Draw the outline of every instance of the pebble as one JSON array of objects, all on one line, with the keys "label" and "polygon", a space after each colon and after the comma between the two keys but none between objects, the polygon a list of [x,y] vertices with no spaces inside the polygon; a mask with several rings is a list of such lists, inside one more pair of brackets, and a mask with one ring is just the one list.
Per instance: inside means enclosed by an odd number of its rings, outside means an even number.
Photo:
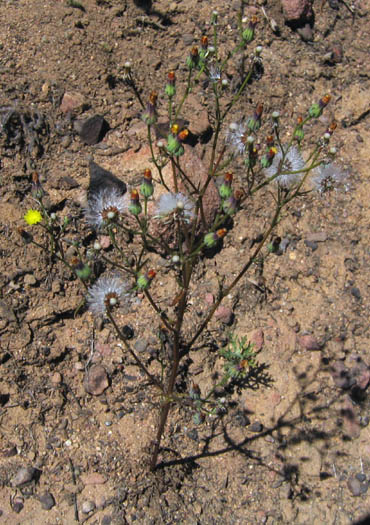
[{"label": "pebble", "polygon": [[146,351],[148,347],[148,342],[144,339],[138,339],[134,345],[134,349],[138,352],[140,353]]},{"label": "pebble", "polygon": [[22,497],[18,496],[16,496],[12,502],[12,508],[16,513],[20,513],[21,511],[24,507],[24,500]]},{"label": "pebble", "polygon": [[102,365],[94,365],[86,372],[84,380],[84,387],[87,392],[92,395],[100,395],[108,388],[109,384],[108,374],[105,369]]},{"label": "pebble", "polygon": [[359,289],[360,288],[354,287],[353,286],[350,290],[351,294],[356,298],[354,299],[361,300],[361,293]]},{"label": "pebble", "polygon": [[17,487],[29,482],[32,480],[36,473],[36,469],[30,466],[26,467],[22,467],[17,471],[16,475],[12,478],[11,482],[12,486]]},{"label": "pebble", "polygon": [[71,137],[69,135],[65,135],[61,140],[61,143],[62,147],[66,149],[71,145],[72,141]]},{"label": "pebble", "polygon": [[67,439],[64,443],[64,444],[66,447],[70,447],[72,445],[72,441],[69,439]]},{"label": "pebble", "polygon": [[95,503],[91,501],[84,501],[82,504],[81,509],[84,514],[88,514],[95,509]]},{"label": "pebble", "polygon": [[308,350],[319,350],[323,347],[322,346],[313,335],[303,335],[298,337],[298,343],[304,348]]},{"label": "pebble", "polygon": [[102,140],[109,129],[109,125],[102,115],[95,115],[94,116],[83,121],[78,123],[76,127],[76,130],[80,137],[83,142],[88,145],[94,145],[98,143]]},{"label": "pebble", "polygon": [[24,284],[30,286],[34,286],[37,282],[36,278],[31,274],[26,274],[24,278]]},{"label": "pebble", "polygon": [[193,43],[194,39],[194,34],[192,33],[186,33],[182,36],[184,44],[187,46],[189,46]]},{"label": "pebble", "polygon": [[352,495],[357,497],[367,492],[368,488],[368,483],[366,482],[362,482],[356,477],[352,477],[348,480],[347,485]]},{"label": "pebble", "polygon": [[54,385],[58,385],[62,383],[62,376],[59,372],[55,372],[52,376],[51,379],[51,383]]},{"label": "pebble", "polygon": [[235,416],[234,418],[236,422],[239,426],[244,427],[250,424],[250,421],[248,417],[243,412],[239,411],[238,411]]},{"label": "pebble", "polygon": [[39,496],[39,500],[43,509],[46,510],[50,510],[54,505],[55,507],[55,500],[53,495],[49,492],[46,492]]},{"label": "pebble", "polygon": [[82,94],[75,92],[65,92],[61,102],[60,109],[62,113],[68,113],[74,111],[81,111],[85,104],[85,100]]},{"label": "pebble", "polygon": [[134,329],[129,325],[124,325],[122,329],[122,332],[125,338],[128,339],[128,340],[133,338],[134,336]]},{"label": "pebble", "polygon": [[366,475],[362,473],[359,473],[355,475],[356,479],[360,481],[361,482],[367,481],[366,480]]},{"label": "pebble", "polygon": [[250,432],[254,432],[258,433],[262,431],[263,430],[263,426],[261,422],[256,421],[248,427],[248,430],[252,431]]},{"label": "pebble", "polygon": [[227,325],[231,325],[233,321],[234,317],[234,315],[232,309],[228,307],[220,305],[215,312],[215,318]]}]

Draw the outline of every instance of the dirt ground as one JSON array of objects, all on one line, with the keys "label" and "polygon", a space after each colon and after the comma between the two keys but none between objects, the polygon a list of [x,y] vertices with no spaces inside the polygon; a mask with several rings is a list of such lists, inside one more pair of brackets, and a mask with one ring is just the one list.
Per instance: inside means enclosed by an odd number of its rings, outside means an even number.
[{"label": "dirt ground", "polygon": [[[264,102],[266,116],[277,108],[286,128],[327,92],[333,96],[325,114],[309,128],[316,138],[335,116],[338,126],[332,140],[338,151],[338,163],[348,172],[347,191],[335,191],[321,196],[313,193],[295,201],[285,213],[276,233],[285,241],[286,251],[268,256],[262,269],[256,267],[224,303],[234,314],[232,327],[215,318],[205,341],[225,345],[227,332],[251,338],[258,348],[258,372],[227,398],[227,413],[196,426],[188,409],[174,407],[164,438],[160,469],[150,474],[147,466],[156,424],[158,400],[130,359],[124,355],[108,322],[98,326],[85,308],[75,314],[83,296],[77,281],[57,264],[47,267],[41,251],[22,242],[17,229],[25,226],[23,215],[31,206],[31,173],[38,171],[54,212],[74,217],[75,232],[81,224],[91,159],[127,182],[144,166],[148,155],[139,104],[122,81],[125,61],[130,61],[144,101],[154,87],[162,99],[167,71],[176,70],[178,87],[186,76],[185,59],[204,34],[211,35],[210,16],[213,8],[219,11],[220,48],[235,42],[240,2],[155,0],[150,10],[145,2],[110,0],[52,1],[4,0],[0,1],[0,123],[12,109],[18,131],[8,142],[0,134],[0,241],[1,281],[0,317],[0,523],[17,524],[215,524],[354,524],[370,515],[370,441],[368,383],[370,379],[369,316],[369,205],[370,89],[368,44],[370,37],[368,2],[315,1],[312,40],[308,40],[285,24],[279,0],[252,2],[244,7],[245,16],[259,16],[253,47],[262,45],[263,74],[252,82],[234,109],[229,121],[251,113],[258,102]],[[263,194],[238,214],[219,254],[199,262],[190,305],[195,321],[203,316],[210,296],[217,292],[217,274],[231,276],[237,273],[270,212]],[[133,344],[152,367],[158,323],[145,299],[139,295],[120,321],[133,328]],[[190,355],[181,376],[186,385],[195,380],[204,393],[222,368],[222,360],[212,346],[205,344]],[[202,81],[186,102],[183,113],[195,135],[207,128],[211,98]],[[78,121],[100,114],[110,126],[103,140],[91,146],[82,140]],[[85,377],[93,363],[105,367],[110,385],[100,396],[87,394]],[[161,304],[171,300],[176,290],[167,280],[166,264],[156,259],[159,276],[153,294]],[[236,88],[240,63],[235,58],[228,71],[230,93]],[[193,148],[200,159],[208,156],[206,139]],[[274,34],[261,9],[278,24],[280,31]],[[65,93],[69,94],[73,110],[67,112]],[[87,247],[89,229],[82,225]]]}]

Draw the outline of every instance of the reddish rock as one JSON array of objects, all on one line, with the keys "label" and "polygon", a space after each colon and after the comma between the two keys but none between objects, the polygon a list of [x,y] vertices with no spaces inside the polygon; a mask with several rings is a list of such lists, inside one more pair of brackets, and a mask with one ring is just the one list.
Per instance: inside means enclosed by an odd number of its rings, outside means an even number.
[{"label": "reddish rock", "polygon": [[282,7],[284,15],[285,20],[288,22],[300,21],[309,19],[312,15],[312,0],[281,0]]},{"label": "reddish rock", "polygon": [[60,109],[62,113],[77,112],[81,112],[86,103],[83,95],[77,92],[65,92],[61,102]]},{"label": "reddish rock", "polygon": [[109,384],[108,376],[106,371],[104,367],[100,365],[93,365],[88,371],[85,376],[84,383],[84,387],[87,392],[92,395],[100,395],[108,388]]},{"label": "reddish rock", "polygon": [[313,335],[303,335],[298,337],[298,342],[301,346],[307,350],[319,350],[323,347],[322,346]]},{"label": "reddish rock", "polygon": [[217,309],[215,313],[215,318],[222,322],[223,323],[228,325],[232,323],[233,317],[233,312],[231,308],[224,306],[220,305]]},{"label": "reddish rock", "polygon": [[214,304],[214,298],[213,294],[209,293],[206,293],[205,298],[205,300],[206,304],[210,305]]},{"label": "reddish rock", "polygon": [[264,333],[262,329],[257,329],[248,334],[248,341],[253,344],[253,347],[254,351],[260,351],[262,348],[264,344]]}]

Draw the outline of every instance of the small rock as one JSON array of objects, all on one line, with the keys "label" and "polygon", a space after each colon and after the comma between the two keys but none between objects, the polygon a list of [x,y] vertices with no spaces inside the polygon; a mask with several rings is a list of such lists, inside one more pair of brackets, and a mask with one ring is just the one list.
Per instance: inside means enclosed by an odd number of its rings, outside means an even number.
[{"label": "small rock", "polygon": [[313,335],[303,335],[298,337],[298,342],[301,346],[307,350],[321,350],[322,346]]},{"label": "small rock", "polygon": [[287,22],[300,21],[306,20],[312,16],[312,2],[309,0],[281,0],[283,11],[284,17]]},{"label": "small rock", "polygon": [[355,477],[361,482],[367,481],[366,480],[366,475],[362,473],[357,473]]},{"label": "small rock", "polygon": [[135,334],[134,329],[129,325],[124,325],[122,328],[122,332],[124,336],[127,340],[129,340],[133,338]]},{"label": "small rock", "polygon": [[256,421],[248,427],[248,430],[252,431],[250,432],[254,432],[258,433],[262,431],[263,430],[263,426],[261,422]]},{"label": "small rock", "polygon": [[102,508],[103,510],[107,503],[107,500],[105,496],[103,495],[97,495],[97,496],[95,500],[96,508],[100,510],[101,510]]},{"label": "small rock", "polygon": [[16,496],[13,500],[11,505],[14,512],[18,513],[22,512],[21,511],[24,507],[24,500],[22,497],[18,496]]},{"label": "small rock", "polygon": [[[361,483],[356,477],[352,477],[348,480],[347,485],[352,495],[357,497],[367,491],[367,483]],[[366,490],[365,488],[366,485]]]},{"label": "small rock", "polygon": [[198,441],[199,439],[198,431],[196,429],[192,429],[187,432],[187,436],[194,441]]},{"label": "small rock", "polygon": [[361,293],[359,289],[360,288],[355,287],[351,287],[350,291],[353,296],[358,300],[361,300]]},{"label": "small rock", "polygon": [[84,514],[88,514],[95,509],[95,503],[92,501],[84,501],[82,504],[81,509]]},{"label": "small rock", "polygon": [[27,483],[31,481],[35,475],[36,473],[36,469],[32,467],[28,466],[29,467],[22,467],[17,471],[16,475],[12,478],[11,482],[12,486],[17,487]]},{"label": "small rock", "polygon": [[240,411],[238,411],[235,416],[234,418],[237,424],[242,427],[245,427],[250,424],[250,420],[249,419],[244,412]]},{"label": "small rock", "polygon": [[313,40],[313,29],[310,23],[307,23],[302,26],[304,27],[299,27],[297,28],[297,32],[300,36],[303,41],[308,42]]},{"label": "small rock", "polygon": [[66,149],[70,146],[72,142],[72,138],[68,135],[65,135],[61,140],[61,145]]},{"label": "small rock", "polygon": [[75,129],[78,133],[81,139],[85,144],[90,145],[94,145],[98,143],[102,140],[109,129],[109,125],[107,121],[100,115],[94,115],[94,116],[83,121],[78,123]]},{"label": "small rock", "polygon": [[227,325],[231,325],[233,321],[234,315],[232,309],[228,307],[224,306],[220,305],[215,312],[215,318]]},{"label": "small rock", "polygon": [[24,277],[24,284],[30,286],[34,286],[37,282],[36,278],[31,274],[26,274]]},{"label": "small rock", "polygon": [[368,416],[360,416],[359,418],[359,422],[362,428],[363,427],[367,427],[369,425],[370,419]]},{"label": "small rock", "polygon": [[50,510],[54,505],[55,507],[55,500],[53,495],[49,492],[46,492],[39,496],[39,500],[43,509],[46,510]]},{"label": "small rock", "polygon": [[253,330],[249,335],[248,333],[248,341],[253,344],[253,350],[256,351],[260,351],[262,348],[264,344],[264,333],[262,329],[255,329],[257,330]]},{"label": "small rock", "polygon": [[63,379],[61,374],[59,372],[55,372],[52,376],[51,378],[51,382],[53,385],[57,385],[61,384]]},{"label": "small rock", "polygon": [[111,244],[111,240],[109,236],[107,235],[100,235],[99,238],[99,242],[102,248],[102,249],[106,250],[110,248]]},{"label": "small rock", "polygon": [[206,293],[205,296],[205,303],[209,305],[215,304],[214,303],[214,297],[212,293]]},{"label": "small rock", "polygon": [[85,100],[82,94],[75,92],[65,92],[61,101],[60,110],[64,113],[68,113],[73,111],[75,112],[79,112],[83,110],[85,105]]},{"label": "small rock", "polygon": [[148,347],[148,342],[144,339],[140,339],[136,341],[134,345],[134,349],[138,352],[141,353],[146,351]]},{"label": "small rock", "polygon": [[102,519],[102,525],[111,525],[112,521],[112,516],[109,515],[105,515]]},{"label": "small rock", "polygon": [[183,41],[185,45],[185,46],[189,46],[193,43],[194,39],[194,34],[192,33],[184,33],[182,36]]},{"label": "small rock", "polygon": [[85,375],[84,383],[84,387],[87,392],[92,395],[100,395],[107,389],[109,385],[109,381],[107,373],[105,369],[102,365],[93,365],[88,371]]},{"label": "small rock", "polygon": [[105,478],[102,474],[95,472],[94,473],[82,474],[80,478],[82,482],[85,486],[90,485],[99,485],[107,483]]}]

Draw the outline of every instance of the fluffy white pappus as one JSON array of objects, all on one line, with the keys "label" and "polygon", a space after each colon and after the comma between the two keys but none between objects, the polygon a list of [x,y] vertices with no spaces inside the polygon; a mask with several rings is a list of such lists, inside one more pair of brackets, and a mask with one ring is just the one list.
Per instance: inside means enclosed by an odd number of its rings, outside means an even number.
[{"label": "fluffy white pappus", "polygon": [[195,207],[192,201],[187,197],[181,193],[165,193],[160,196],[155,212],[155,216],[161,218],[166,217],[175,212],[182,213],[185,219],[191,221],[194,217],[194,209]]},{"label": "fluffy white pappus", "polygon": [[287,153],[282,166],[281,165],[283,157],[282,151],[280,148],[276,154],[270,167],[265,169],[264,172],[266,178],[270,178],[274,176],[279,172],[281,173],[273,180],[276,182],[282,187],[287,189],[299,183],[304,175],[305,161],[304,161],[300,152],[295,146],[292,146]]},{"label": "fluffy white pappus", "polygon": [[127,205],[121,192],[115,189],[106,188],[101,190],[90,198],[88,200],[87,206],[85,210],[85,218],[88,223],[95,228],[99,229],[106,225],[108,219],[107,214],[112,213],[122,214],[126,211]]},{"label": "fluffy white pappus", "polygon": [[230,124],[229,129],[226,135],[225,141],[227,145],[228,144],[235,155],[243,155],[246,151],[246,147],[248,143],[247,128],[245,122],[241,121],[242,122]]},{"label": "fluffy white pappus", "polygon": [[348,171],[342,169],[341,167],[334,163],[330,163],[326,164],[323,164],[314,170],[311,180],[312,185],[315,190],[322,194],[333,189],[337,189],[341,185],[344,187],[345,191],[349,190],[349,184],[345,182],[348,176]]},{"label": "fluffy white pappus", "polygon": [[130,285],[120,277],[116,275],[110,275],[106,276],[102,276],[89,288],[87,298],[89,309],[95,316],[104,316],[108,308],[121,305],[124,301],[128,301]]},{"label": "fluffy white pappus", "polygon": [[209,67],[209,78],[212,83],[214,83],[218,82],[221,78],[221,71],[219,67],[213,64]]}]

